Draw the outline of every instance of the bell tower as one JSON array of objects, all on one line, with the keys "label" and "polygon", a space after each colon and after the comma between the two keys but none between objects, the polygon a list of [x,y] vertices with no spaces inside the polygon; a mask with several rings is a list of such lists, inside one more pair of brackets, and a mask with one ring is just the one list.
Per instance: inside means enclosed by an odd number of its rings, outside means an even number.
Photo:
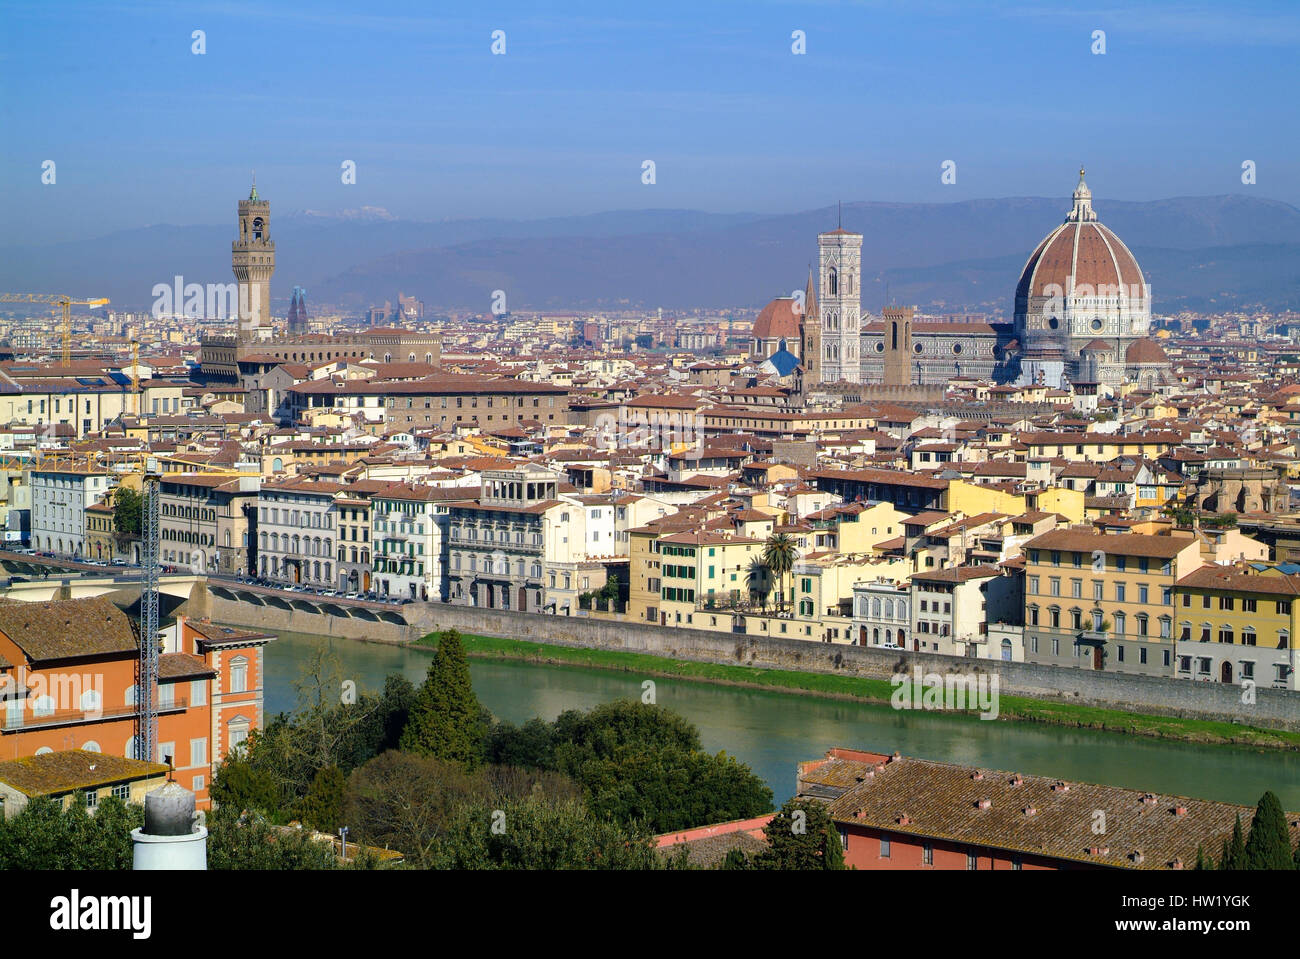
[{"label": "bell tower", "polygon": [[840,228],[818,235],[819,252],[821,340],[821,381],[828,383],[843,381],[856,383],[861,381],[860,338],[860,287],[862,235]]},{"label": "bell tower", "polygon": [[249,198],[238,203],[238,239],[232,243],[232,268],[238,284],[238,336],[241,341],[269,339],[272,331],[270,321],[270,280],[275,268],[275,246],[269,231],[269,203],[259,197],[254,179]]}]

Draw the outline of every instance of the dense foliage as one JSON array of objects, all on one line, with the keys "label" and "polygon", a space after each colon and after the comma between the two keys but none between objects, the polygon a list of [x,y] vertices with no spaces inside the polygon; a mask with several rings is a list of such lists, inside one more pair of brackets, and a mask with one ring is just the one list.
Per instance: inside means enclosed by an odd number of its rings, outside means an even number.
[{"label": "dense foliage", "polygon": [[125,486],[118,486],[113,497],[113,530],[121,536],[141,535],[142,525],[143,497],[140,492]]},{"label": "dense foliage", "polygon": [[11,870],[128,870],[132,869],[133,851],[130,831],[143,825],[143,808],[138,805],[128,805],[113,797],[102,799],[93,815],[79,802],[64,804],[45,798],[33,798],[14,818],[0,821],[0,869]]},{"label": "dense foliage", "polygon": [[569,777],[581,788],[588,808],[597,816],[627,825],[639,821],[656,833],[759,815],[771,809],[772,791],[750,769],[724,753],[710,755],[702,750],[697,729],[683,718],[661,706],[622,701],[599,705],[588,712],[566,711],[551,725],[534,720],[520,728],[500,723],[492,730],[487,744],[488,761],[556,771]]}]

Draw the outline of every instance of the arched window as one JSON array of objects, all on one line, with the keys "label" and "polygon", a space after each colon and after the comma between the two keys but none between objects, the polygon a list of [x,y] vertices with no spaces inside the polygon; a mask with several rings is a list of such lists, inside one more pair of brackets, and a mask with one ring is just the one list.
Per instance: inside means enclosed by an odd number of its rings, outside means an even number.
[{"label": "arched window", "polygon": [[93,713],[98,712],[102,709],[102,697],[98,690],[91,689],[83,692],[80,698],[80,707],[83,712]]},{"label": "arched window", "polygon": [[827,284],[828,282],[828,291],[831,296],[838,296],[838,275],[835,268],[831,268],[828,273]]},{"label": "arched window", "polygon": [[55,702],[53,698],[48,695],[43,695],[35,699],[33,706],[33,713],[35,717],[39,718],[51,716],[55,711]]},{"label": "arched window", "polygon": [[84,751],[94,753],[100,753],[103,751],[97,741],[91,740],[83,744],[81,748]]}]

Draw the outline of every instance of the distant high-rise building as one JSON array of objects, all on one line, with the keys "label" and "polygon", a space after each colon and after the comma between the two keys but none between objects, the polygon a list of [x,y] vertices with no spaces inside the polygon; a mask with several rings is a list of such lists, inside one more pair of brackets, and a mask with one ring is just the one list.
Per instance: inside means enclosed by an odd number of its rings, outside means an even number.
[{"label": "distant high-rise building", "polygon": [[241,341],[264,339],[271,335],[270,318],[270,280],[275,268],[275,245],[269,234],[269,203],[259,198],[254,181],[249,197],[238,204],[238,239],[232,243],[232,268],[238,283],[238,336]]},{"label": "distant high-rise building", "polygon": [[292,291],[287,324],[287,333],[293,336],[308,333],[308,314],[305,301],[305,290],[299,286],[295,286]]},{"label": "distant high-rise building", "polygon": [[406,321],[422,319],[424,315],[424,302],[416,298],[405,296],[399,290],[398,295],[398,307],[393,319],[397,321]]}]

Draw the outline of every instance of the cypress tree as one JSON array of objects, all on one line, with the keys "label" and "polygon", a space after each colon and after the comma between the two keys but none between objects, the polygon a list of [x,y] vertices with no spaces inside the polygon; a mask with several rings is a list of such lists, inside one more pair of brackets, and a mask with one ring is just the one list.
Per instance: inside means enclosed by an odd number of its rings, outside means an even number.
[{"label": "cypress tree", "polygon": [[1194,869],[1198,871],[1203,871],[1211,867],[1207,863],[1203,845],[1198,843],[1197,855]]},{"label": "cypress tree", "polygon": [[1244,868],[1254,870],[1292,870],[1293,865],[1287,821],[1279,799],[1272,791],[1266,791],[1260,799],[1250,829],[1249,837],[1244,848]]},{"label": "cypress tree", "polygon": [[332,833],[342,824],[345,782],[342,772],[337,766],[331,765],[319,769],[300,805],[299,816],[305,823],[319,830]]},{"label": "cypress tree", "polygon": [[468,769],[476,766],[482,758],[483,742],[482,709],[473,690],[468,663],[459,631],[453,629],[442,632],[425,681],[417,692],[399,742],[400,749],[464,764]]},{"label": "cypress tree", "polygon": [[820,802],[789,799],[763,829],[770,848],[752,861],[755,868],[769,870],[839,870],[845,868],[842,843],[837,827]]},{"label": "cypress tree", "polygon": [[1245,868],[1245,845],[1240,814],[1236,818],[1230,843],[1225,843],[1223,859],[1220,864],[1220,870],[1240,870]]}]

